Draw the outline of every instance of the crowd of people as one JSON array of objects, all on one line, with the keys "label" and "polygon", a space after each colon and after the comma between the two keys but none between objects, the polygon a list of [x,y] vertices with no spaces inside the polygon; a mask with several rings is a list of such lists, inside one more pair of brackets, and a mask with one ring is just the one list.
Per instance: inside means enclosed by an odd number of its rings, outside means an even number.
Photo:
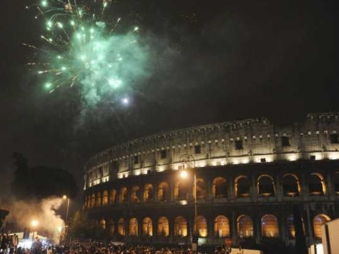
[{"label": "crowd of people", "polygon": [[0,252],[4,254],[12,254],[16,252],[17,247],[19,243],[19,239],[17,235],[15,234],[11,235],[3,233],[2,233],[0,237],[1,237],[0,242]]},{"label": "crowd of people", "polygon": [[1,239],[1,245],[0,254],[184,254],[205,253],[225,254],[229,253],[226,247],[220,246],[212,252],[195,252],[187,246],[169,247],[158,247],[150,245],[132,245],[118,244],[114,242],[110,242],[106,244],[97,241],[85,242],[87,243],[74,242],[70,244],[60,245],[56,245],[44,242],[39,239],[37,236],[29,249],[18,245],[19,241],[17,235],[7,236],[9,235],[2,234]]}]

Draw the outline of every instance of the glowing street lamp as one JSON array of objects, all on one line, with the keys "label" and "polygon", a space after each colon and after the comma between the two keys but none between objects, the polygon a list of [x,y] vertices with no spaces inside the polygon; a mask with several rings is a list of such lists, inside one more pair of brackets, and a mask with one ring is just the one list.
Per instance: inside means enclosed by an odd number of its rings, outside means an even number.
[{"label": "glowing street lamp", "polygon": [[[194,171],[193,178],[193,193],[194,213],[193,233],[192,242],[192,251],[197,251],[198,240],[197,223],[198,212],[197,207],[197,181],[196,174]],[[191,170],[195,168],[195,161],[193,156],[191,155],[187,155],[187,154],[181,156],[180,161],[181,161],[183,165],[183,169],[180,173],[180,177],[186,180],[189,176],[189,174],[186,169],[187,165]]]},{"label": "glowing street lamp", "polygon": [[34,228],[35,228],[39,225],[39,221],[38,221],[34,219],[31,221],[31,225],[33,229],[32,232],[32,239],[34,242],[34,235],[35,233]]}]

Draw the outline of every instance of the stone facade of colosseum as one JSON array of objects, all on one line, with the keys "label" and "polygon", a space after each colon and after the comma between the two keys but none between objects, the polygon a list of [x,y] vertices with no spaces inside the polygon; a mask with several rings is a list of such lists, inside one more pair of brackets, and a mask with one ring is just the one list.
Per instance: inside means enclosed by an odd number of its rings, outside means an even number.
[{"label": "stone facade of colosseum", "polygon": [[[162,133],[134,140],[108,149],[89,159],[85,166],[84,185],[84,209],[105,228],[110,238],[128,242],[137,242],[189,244],[195,234],[198,238],[199,245],[221,245],[225,238],[232,237],[234,245],[240,243],[244,245],[266,239],[274,239],[278,238],[288,244],[293,243],[295,236],[295,228],[293,220],[297,210],[301,215],[304,229],[309,243],[320,241],[321,237],[320,225],[326,221],[339,216],[339,114],[309,114],[304,121],[283,126],[271,124],[267,118],[262,118],[212,124]],[[179,176],[184,169],[188,174],[188,178],[184,179]]]}]

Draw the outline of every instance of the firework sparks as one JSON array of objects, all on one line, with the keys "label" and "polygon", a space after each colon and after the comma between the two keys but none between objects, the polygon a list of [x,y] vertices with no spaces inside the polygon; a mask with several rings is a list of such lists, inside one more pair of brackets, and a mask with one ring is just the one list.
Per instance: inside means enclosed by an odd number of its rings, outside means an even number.
[{"label": "firework sparks", "polygon": [[35,68],[37,74],[43,76],[44,82],[43,87],[51,93],[59,89],[79,85],[84,100],[89,104],[96,104],[104,98],[117,98],[122,94],[126,94],[126,91],[134,89],[132,83],[146,75],[147,51],[138,40],[138,27],[132,28],[129,32],[122,34],[114,34],[121,18],[107,17],[106,9],[111,5],[111,0],[93,0],[89,5],[75,0],[43,0],[38,4],[28,7],[39,11],[35,18],[45,21],[45,33],[41,36],[42,46],[31,45],[26,43],[22,44],[38,52],[39,61],[27,64]]}]

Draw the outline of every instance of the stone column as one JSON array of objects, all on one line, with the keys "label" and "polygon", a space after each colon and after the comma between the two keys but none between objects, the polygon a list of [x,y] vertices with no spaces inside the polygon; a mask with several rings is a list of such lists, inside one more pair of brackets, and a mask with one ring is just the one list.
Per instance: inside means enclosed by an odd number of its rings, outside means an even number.
[{"label": "stone column", "polygon": [[232,176],[230,176],[228,180],[228,197],[226,198],[230,199],[234,199],[236,198],[234,188],[235,188],[234,177]]},{"label": "stone column", "polygon": [[261,219],[260,215],[256,213],[257,214],[254,214],[252,218],[254,219],[252,219],[253,221],[253,225],[254,237],[257,243],[260,241],[261,237]]},{"label": "stone column", "polygon": [[232,211],[232,218],[230,218],[231,220],[230,219],[231,232],[232,242],[235,243],[236,243],[236,241],[238,237],[238,235],[236,227],[236,219],[237,221],[236,215],[234,211]]},{"label": "stone column", "polygon": [[277,201],[281,202],[283,198],[283,193],[281,181],[280,175],[278,175],[276,176],[275,187],[274,185],[275,189],[275,193]]},{"label": "stone column", "polygon": [[258,193],[256,183],[256,179],[254,175],[251,175],[250,179],[251,181],[251,187],[250,194],[252,198],[253,201],[257,201],[258,195]]}]

